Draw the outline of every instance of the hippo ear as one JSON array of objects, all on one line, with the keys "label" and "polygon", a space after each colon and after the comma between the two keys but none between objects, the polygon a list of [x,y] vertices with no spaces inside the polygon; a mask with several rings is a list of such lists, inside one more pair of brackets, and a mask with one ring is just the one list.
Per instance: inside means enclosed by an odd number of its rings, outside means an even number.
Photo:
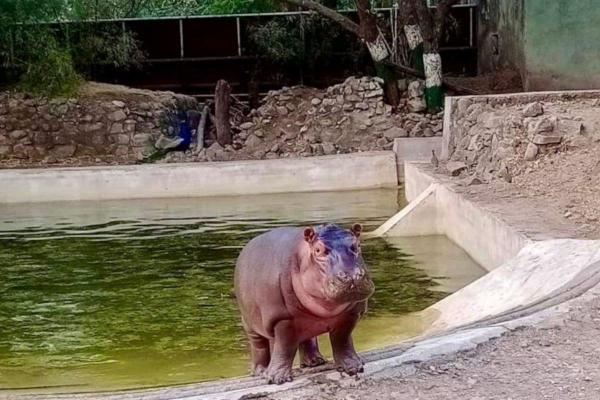
[{"label": "hippo ear", "polygon": [[362,230],[363,229],[361,224],[357,223],[356,223],[352,225],[351,230],[353,233],[357,238],[361,236]]},{"label": "hippo ear", "polygon": [[309,243],[313,244],[316,238],[316,234],[313,228],[311,227],[306,227],[303,232],[304,239]]}]

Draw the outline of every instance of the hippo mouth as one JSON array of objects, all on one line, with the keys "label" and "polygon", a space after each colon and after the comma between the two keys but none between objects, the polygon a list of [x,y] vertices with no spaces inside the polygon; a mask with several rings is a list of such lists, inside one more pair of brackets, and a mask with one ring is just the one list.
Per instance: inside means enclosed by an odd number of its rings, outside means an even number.
[{"label": "hippo mouth", "polygon": [[373,281],[367,276],[365,276],[358,281],[348,278],[344,279],[336,278],[328,279],[326,286],[326,296],[330,301],[338,303],[357,302],[366,300],[373,294],[375,289]]}]

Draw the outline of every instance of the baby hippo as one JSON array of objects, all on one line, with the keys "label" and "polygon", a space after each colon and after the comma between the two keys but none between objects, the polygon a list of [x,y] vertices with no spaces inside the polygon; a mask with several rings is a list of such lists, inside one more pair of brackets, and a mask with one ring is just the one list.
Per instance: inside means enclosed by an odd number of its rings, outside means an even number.
[{"label": "baby hippo", "polygon": [[358,321],[366,311],[368,298],[374,293],[374,286],[362,258],[359,239],[362,229],[361,224],[354,224],[350,230],[331,224],[322,226],[301,228],[277,228],[252,239],[243,249],[237,261],[235,273],[235,291],[245,330],[251,345],[252,369],[253,376],[262,376],[270,383],[280,384],[292,380],[292,366],[297,350],[300,349],[301,366],[316,366],[326,363],[325,358],[320,354],[316,337],[328,331],[332,347],[334,360],[338,370],[354,375],[363,371],[363,363],[355,351],[351,335]]}]

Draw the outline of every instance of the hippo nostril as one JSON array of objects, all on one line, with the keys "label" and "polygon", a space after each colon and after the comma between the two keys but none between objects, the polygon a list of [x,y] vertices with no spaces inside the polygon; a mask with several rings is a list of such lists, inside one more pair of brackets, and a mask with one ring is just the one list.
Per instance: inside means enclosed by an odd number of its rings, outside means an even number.
[{"label": "hippo nostril", "polygon": [[355,271],[354,276],[354,280],[357,281],[361,280],[363,279],[365,275],[365,271],[363,269],[359,269]]}]

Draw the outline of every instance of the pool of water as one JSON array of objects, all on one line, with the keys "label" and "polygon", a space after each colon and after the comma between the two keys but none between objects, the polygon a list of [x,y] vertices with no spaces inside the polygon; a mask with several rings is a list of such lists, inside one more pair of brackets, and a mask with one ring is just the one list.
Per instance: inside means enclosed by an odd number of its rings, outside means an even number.
[{"label": "pool of water", "polygon": [[[0,392],[70,392],[148,387],[210,380],[247,374],[249,369],[249,353],[232,293],[234,264],[240,249],[255,235],[277,226],[361,222],[367,231],[372,230],[402,207],[402,197],[395,189],[357,192],[277,195],[251,197],[60,203],[37,205],[0,206]],[[363,252],[376,284],[376,292],[370,302],[368,315],[355,330],[355,341],[359,350],[366,350],[418,334],[424,329],[415,313],[485,274],[470,258],[444,238],[419,238],[396,240],[371,239],[363,242]],[[326,341],[321,339],[326,354],[331,354]]]}]

